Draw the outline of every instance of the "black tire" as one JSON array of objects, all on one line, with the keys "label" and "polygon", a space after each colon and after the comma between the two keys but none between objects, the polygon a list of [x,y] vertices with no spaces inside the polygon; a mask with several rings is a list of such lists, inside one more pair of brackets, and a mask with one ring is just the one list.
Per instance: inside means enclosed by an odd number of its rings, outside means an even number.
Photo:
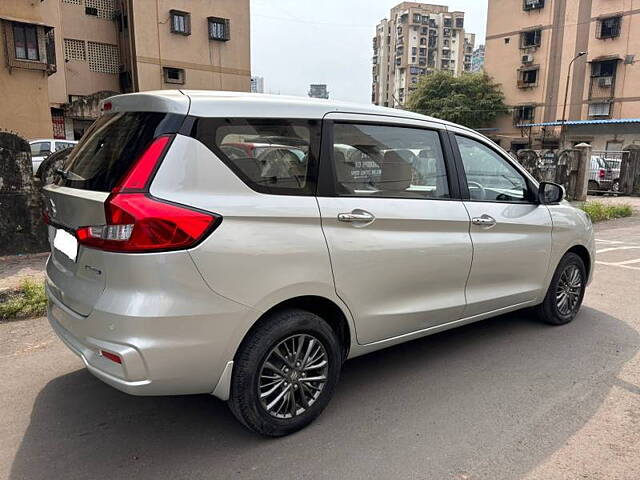
[{"label": "black tire", "polygon": [[[287,309],[274,313],[257,327],[243,342],[235,358],[230,392],[229,407],[238,420],[251,430],[266,436],[277,437],[287,435],[302,429],[318,417],[331,399],[339,378],[342,362],[342,349],[338,337],[331,327],[320,317],[308,311],[297,309]],[[309,342],[302,350],[306,351],[309,343],[317,350],[320,344],[323,349],[320,353],[327,362],[321,375],[314,373],[316,379],[323,375],[326,379],[324,384],[299,377],[306,375],[303,367],[291,369],[289,374],[284,374],[284,357],[279,365],[278,373],[273,373],[276,382],[288,380],[284,385],[290,385],[289,392],[285,394],[287,405],[293,405],[293,412],[298,405],[302,410],[298,413],[292,414],[288,406],[282,415],[291,415],[291,418],[278,418],[275,412],[270,412],[262,402],[273,401],[272,396],[263,401],[259,397],[259,392],[266,392],[259,384],[265,381],[261,373],[275,371],[264,365],[276,354],[273,350],[285,340],[289,341],[293,336],[299,342],[301,337]],[[300,396],[312,391],[307,385],[320,390],[316,397],[304,407]],[[291,390],[295,384],[296,393]],[[286,388],[281,386],[279,392]],[[276,362],[268,362],[271,366]]]},{"label": "black tire", "polygon": [[615,179],[613,182],[612,186],[611,188],[613,192],[619,193],[620,191],[620,186],[619,179]]},{"label": "black tire", "polygon": [[[569,323],[574,319],[580,308],[584,296],[587,278],[585,265],[582,259],[577,255],[573,253],[567,253],[561,259],[555,271],[543,303],[537,307],[537,313],[540,319],[546,323],[553,325],[561,325]],[[566,272],[573,272],[575,267],[579,276],[580,287],[576,297],[576,303],[568,309],[566,304],[559,306],[562,301],[558,299],[558,295],[562,295],[562,290],[567,296],[567,283],[562,276]]]},{"label": "black tire", "polygon": [[592,191],[595,192],[600,190],[600,187],[598,183],[594,180],[589,180],[588,183],[588,191]]}]

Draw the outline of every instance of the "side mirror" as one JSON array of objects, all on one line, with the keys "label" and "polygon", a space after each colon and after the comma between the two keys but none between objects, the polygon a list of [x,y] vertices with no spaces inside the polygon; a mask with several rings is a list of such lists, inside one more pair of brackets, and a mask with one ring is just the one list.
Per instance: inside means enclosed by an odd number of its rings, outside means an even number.
[{"label": "side mirror", "polygon": [[538,193],[538,200],[540,204],[556,204],[562,201],[564,197],[564,188],[560,185],[555,183],[549,182],[543,182],[539,184]]}]

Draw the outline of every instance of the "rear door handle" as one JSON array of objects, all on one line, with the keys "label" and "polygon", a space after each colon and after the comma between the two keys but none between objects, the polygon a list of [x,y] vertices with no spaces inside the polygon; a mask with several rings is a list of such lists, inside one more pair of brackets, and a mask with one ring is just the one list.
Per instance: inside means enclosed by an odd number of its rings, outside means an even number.
[{"label": "rear door handle", "polygon": [[349,213],[339,213],[337,217],[340,222],[357,223],[365,223],[367,224],[372,222],[375,220],[375,216],[369,212],[359,209],[355,209]]},{"label": "rear door handle", "polygon": [[484,214],[479,217],[476,217],[472,218],[472,222],[474,225],[487,226],[493,226],[497,223],[495,219],[487,214]]}]

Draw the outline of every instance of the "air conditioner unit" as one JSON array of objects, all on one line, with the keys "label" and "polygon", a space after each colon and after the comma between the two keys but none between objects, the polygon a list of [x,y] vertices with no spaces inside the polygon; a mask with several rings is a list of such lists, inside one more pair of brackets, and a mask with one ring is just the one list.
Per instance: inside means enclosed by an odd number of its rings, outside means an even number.
[{"label": "air conditioner unit", "polygon": [[533,63],[534,60],[533,55],[529,54],[527,54],[522,56],[522,63],[525,64],[529,64]]},{"label": "air conditioner unit", "polygon": [[599,80],[599,87],[604,88],[608,88],[612,87],[613,83],[613,77],[601,77]]}]

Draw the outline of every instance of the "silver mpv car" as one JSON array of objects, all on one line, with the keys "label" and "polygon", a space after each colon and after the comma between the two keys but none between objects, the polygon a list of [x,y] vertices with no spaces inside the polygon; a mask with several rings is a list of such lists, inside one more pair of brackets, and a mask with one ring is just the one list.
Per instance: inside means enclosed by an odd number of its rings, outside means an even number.
[{"label": "silver mpv car", "polygon": [[164,91],[114,96],[103,103],[103,113],[69,157],[55,184],[46,187],[46,217],[52,250],[47,266],[48,316],[53,329],[94,375],[117,389],[136,395],[210,394],[227,401],[236,417],[246,426],[267,436],[281,436],[298,430],[313,421],[331,400],[345,359],[514,310],[533,306],[544,321],[556,325],[572,321],[578,311],[594,265],[594,232],[587,216],[564,201],[561,186],[537,182],[498,146],[472,130],[406,111],[316,100],[224,92]]}]

